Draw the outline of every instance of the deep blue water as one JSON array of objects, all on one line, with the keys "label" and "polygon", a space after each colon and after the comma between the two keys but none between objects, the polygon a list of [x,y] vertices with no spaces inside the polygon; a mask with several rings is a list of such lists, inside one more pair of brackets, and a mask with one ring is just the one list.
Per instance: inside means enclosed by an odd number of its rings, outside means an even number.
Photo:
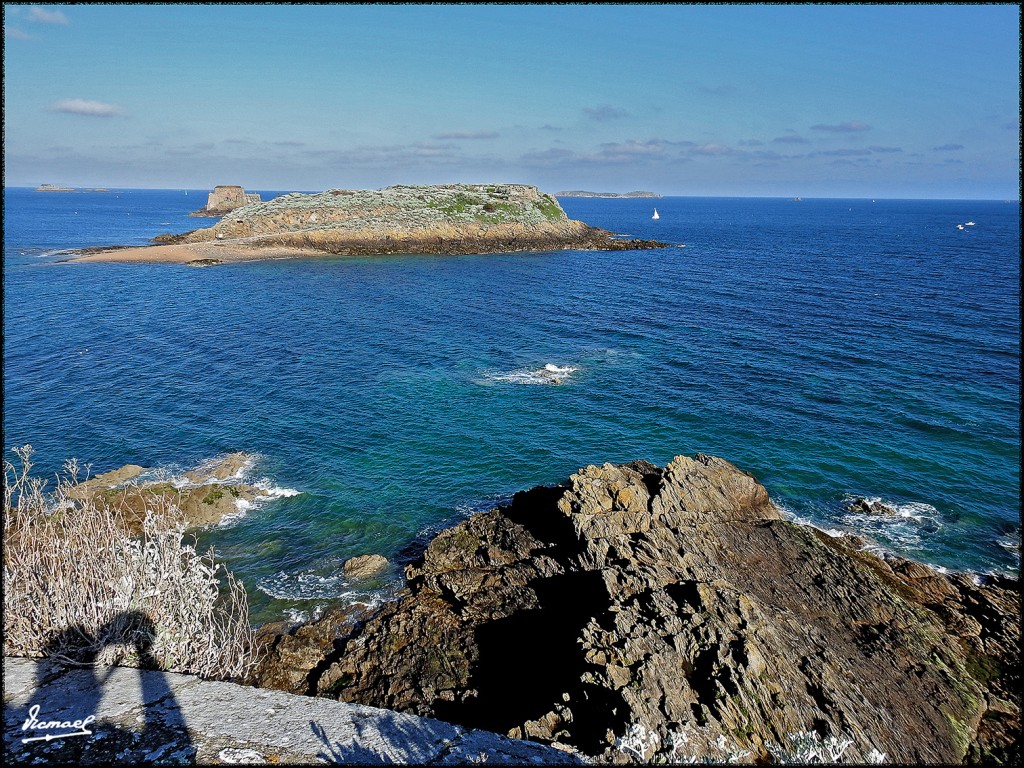
[{"label": "deep blue water", "polygon": [[[785,510],[824,528],[865,532],[882,546],[950,569],[1017,570],[1020,529],[1020,221],[1017,201],[786,200],[749,198],[561,199],[569,216],[621,233],[680,244],[663,250],[283,260],[195,269],[174,265],[58,264],[61,249],[107,244],[142,244],[156,234],[212,224],[184,216],[205,202],[206,189],[53,194],[6,188],[4,195],[4,448],[31,443],[41,471],[52,474],[71,455],[102,472],[129,463],[183,469],[230,450],[259,454],[254,475],[301,493],[258,506],[234,524],[202,534],[247,583],[257,621],[353,592],[339,572],[344,558],[372,550],[399,561],[412,540],[534,484],[559,482],[587,463],[645,458],[663,464],[677,454],[714,453],[753,473]],[[852,496],[879,498],[900,510],[895,520],[851,516],[843,504]],[[545,364],[567,370],[561,386],[542,385]]]}]

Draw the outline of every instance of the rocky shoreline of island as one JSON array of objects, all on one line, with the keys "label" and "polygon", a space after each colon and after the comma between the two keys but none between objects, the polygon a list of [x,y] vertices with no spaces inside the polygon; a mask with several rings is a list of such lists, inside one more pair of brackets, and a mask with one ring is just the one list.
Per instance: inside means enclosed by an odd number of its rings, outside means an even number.
[{"label": "rocky shoreline of island", "polygon": [[767,761],[795,733],[850,742],[843,762],[931,763],[1011,762],[1019,758],[1019,584],[1013,579],[940,572],[912,560],[869,553],[857,537],[837,537],[785,520],[756,479],[720,458],[679,456],[663,468],[645,461],[584,467],[562,484],[519,492],[509,505],[474,515],[436,536],[405,572],[405,584],[397,599],[378,607],[336,606],[314,622],[266,624],[258,631],[265,657],[250,682],[260,686],[382,707],[576,749],[601,761],[620,762],[627,742],[647,760],[686,757],[721,762],[738,753],[750,761]]},{"label": "rocky shoreline of island", "polygon": [[312,194],[292,193],[262,202],[251,202],[231,211],[213,226],[179,234],[167,233],[154,238],[155,245],[133,248],[108,248],[80,254],[66,261],[171,262],[207,266],[226,262],[333,255],[446,254],[478,254],[554,250],[632,250],[668,247],[664,242],[624,237],[568,218],[555,197],[526,184],[453,184],[416,186],[402,185],[376,190],[333,190]]}]

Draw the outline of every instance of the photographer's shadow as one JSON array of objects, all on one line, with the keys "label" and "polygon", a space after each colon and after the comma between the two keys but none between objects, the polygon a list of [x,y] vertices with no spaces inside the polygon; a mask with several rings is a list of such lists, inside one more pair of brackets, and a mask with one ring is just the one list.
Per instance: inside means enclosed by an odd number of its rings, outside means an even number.
[{"label": "photographer's shadow", "polygon": [[[36,690],[31,700],[19,707],[5,706],[4,761],[69,763],[154,762],[195,763],[196,751],[172,689],[152,653],[155,630],[150,619],[138,611],[124,611],[92,633],[77,625],[52,634],[37,668]],[[52,721],[67,723],[84,720],[90,716],[96,719],[83,727],[85,733],[48,739],[44,737],[74,732],[74,728],[43,727]],[[112,696],[103,709],[122,719],[122,724],[99,717],[105,694]],[[141,708],[141,712],[131,724],[123,724],[123,715]],[[66,669],[55,677],[54,663]],[[132,685],[132,676],[138,675],[138,687]]]}]

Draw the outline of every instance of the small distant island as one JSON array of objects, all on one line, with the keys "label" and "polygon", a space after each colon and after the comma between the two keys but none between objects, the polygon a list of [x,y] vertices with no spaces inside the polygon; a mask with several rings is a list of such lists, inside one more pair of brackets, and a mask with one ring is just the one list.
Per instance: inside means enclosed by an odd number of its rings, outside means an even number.
[{"label": "small distant island", "polygon": [[54,184],[40,184],[35,191],[40,192],[72,192],[76,191],[75,188]]},{"label": "small distant island", "polygon": [[172,262],[208,267],[222,262],[291,257],[334,255],[428,254],[474,254],[566,249],[581,250],[629,250],[667,247],[666,243],[650,240],[628,239],[568,218],[555,197],[526,184],[451,184],[447,185],[397,185],[378,190],[332,189],[315,194],[289,193],[265,202],[251,201],[231,211],[215,225],[180,234],[170,233],[154,237],[155,246],[86,249],[71,261],[125,261]]},{"label": "small distant island", "polygon": [[596,192],[575,190],[573,191],[564,191],[555,193],[556,197],[602,198],[661,198],[663,195],[647,191],[636,191],[624,193]]}]

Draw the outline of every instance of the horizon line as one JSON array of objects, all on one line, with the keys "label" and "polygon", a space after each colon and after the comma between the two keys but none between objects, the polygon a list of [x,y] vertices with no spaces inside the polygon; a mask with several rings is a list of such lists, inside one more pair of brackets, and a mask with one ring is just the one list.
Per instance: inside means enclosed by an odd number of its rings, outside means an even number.
[{"label": "horizon line", "polygon": [[[651,192],[661,198],[681,197],[700,198],[748,199],[775,199],[795,201],[812,200],[880,200],[897,201],[901,200],[966,201],[1014,203],[1020,204],[1022,198],[978,197],[895,197],[858,195],[854,196],[837,195],[833,196],[713,194],[668,194]],[[106,186],[101,184],[79,185],[67,185],[46,182],[48,186],[65,187],[74,192],[102,189],[112,191],[130,190],[141,191],[212,191],[214,187],[164,187]],[[277,189],[253,187],[238,185],[247,190],[269,192],[316,194],[337,187],[330,187],[318,190],[306,189]],[[370,191],[382,190],[392,186],[441,186],[447,184],[476,184],[477,182],[444,182],[436,184],[391,184],[381,187],[371,188]],[[35,191],[43,184],[4,184],[3,189],[25,189]],[[658,198],[625,197],[626,193],[599,193],[606,194],[624,195],[620,198],[583,198],[586,199],[624,199],[641,200]],[[481,184],[517,183],[521,182],[478,182]],[[575,197],[575,196],[546,193],[558,197]],[[581,189],[571,191],[590,191]]]}]

